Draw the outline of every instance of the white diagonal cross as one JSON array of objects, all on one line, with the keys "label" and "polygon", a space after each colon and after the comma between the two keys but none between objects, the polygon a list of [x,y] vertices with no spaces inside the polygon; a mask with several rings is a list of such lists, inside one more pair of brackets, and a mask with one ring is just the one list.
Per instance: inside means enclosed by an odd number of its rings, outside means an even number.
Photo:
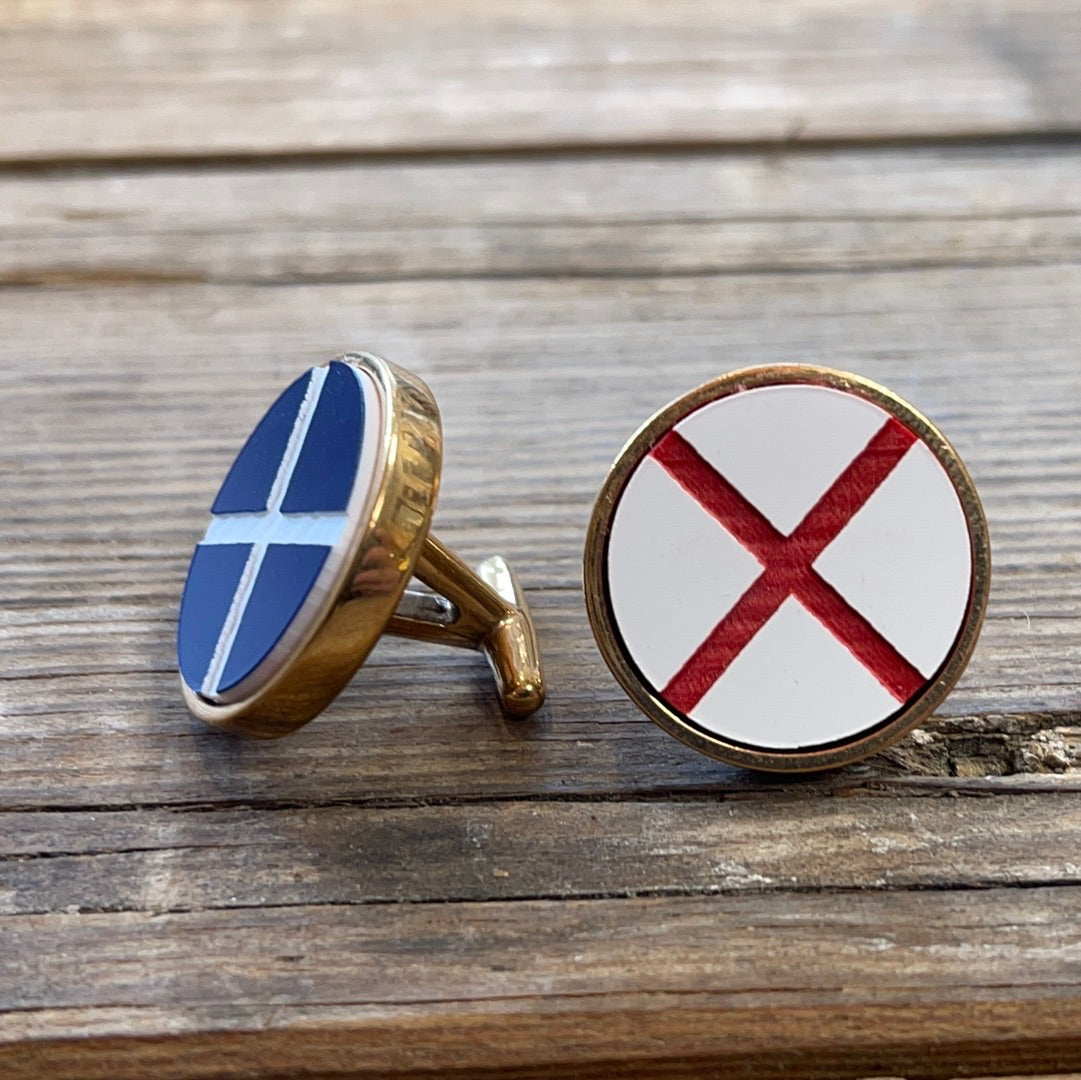
[{"label": "white diagonal cross", "polygon": [[312,373],[269,494],[265,511],[214,514],[201,544],[251,544],[252,548],[240,578],[200,690],[205,697],[215,695],[249,602],[269,544],[303,544],[333,546],[342,534],[347,518],[346,513],[316,513],[282,514],[281,506],[305,442],[329,369],[316,367]]}]

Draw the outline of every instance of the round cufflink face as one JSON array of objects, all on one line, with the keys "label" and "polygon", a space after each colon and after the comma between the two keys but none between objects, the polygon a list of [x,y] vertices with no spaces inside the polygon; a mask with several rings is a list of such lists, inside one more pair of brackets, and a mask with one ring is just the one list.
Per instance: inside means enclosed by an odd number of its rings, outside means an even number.
[{"label": "round cufflink face", "polygon": [[280,395],[253,431],[229,471],[214,502],[209,525],[193,556],[183,594],[178,630],[178,660],[186,700],[194,713],[214,724],[271,735],[291,730],[322,709],[352,675],[382,632],[403,591],[428,530],[439,476],[441,440],[437,410],[425,385],[376,357],[357,353],[307,371]]},{"label": "round cufflink face", "polygon": [[733,373],[688,394],[648,421],[618,458],[597,501],[586,548],[585,581],[590,619],[603,656],[632,699],[661,726],[697,749],[733,764],[774,771],[806,771],[848,764],[895,741],[933,711],[957,681],[975,645],[989,589],[989,542],[984,515],[970,478],[955,451],[928,420],[890,392],[856,376],[806,366],[778,366]]},{"label": "round cufflink face", "polygon": [[382,471],[386,408],[377,384],[366,370],[339,361],[310,370],[290,385],[265,414],[236,458],[213,504],[210,524],[193,556],[183,597],[178,637],[178,659],[185,685],[208,701],[220,704],[240,700],[270,679],[304,633],[347,558],[356,523],[370,515],[376,475]]}]

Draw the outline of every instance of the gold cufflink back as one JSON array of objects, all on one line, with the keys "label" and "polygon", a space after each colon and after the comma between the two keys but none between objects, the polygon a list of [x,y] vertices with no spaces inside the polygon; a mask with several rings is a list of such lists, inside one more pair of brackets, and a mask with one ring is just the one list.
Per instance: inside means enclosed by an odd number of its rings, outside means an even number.
[{"label": "gold cufflink back", "polygon": [[928,419],[888,390],[857,376],[808,365],[779,365],[734,372],[692,391],[649,419],[618,457],[596,502],[585,549],[584,578],[589,616],[601,653],[628,695],[662,728],[700,751],[735,765],[770,771],[810,771],[848,764],[895,742],[937,708],[956,683],[973,652],[987,603],[990,579],[990,548],[986,521],[976,490],[957,453]]},{"label": "gold cufflink back", "polygon": [[[439,411],[429,388],[415,376],[371,354],[357,352],[308,371],[285,390],[256,427],[228,473],[213,506],[210,525],[194,553],[184,591],[178,628],[178,658],[185,701],[194,715],[215,726],[262,737],[277,737],[295,730],[323,710],[346,685],[384,632],[483,651],[491,664],[502,705],[511,716],[528,716],[544,703],[544,683],[532,621],[515,576],[501,557],[488,558],[475,572],[428,532],[441,477],[442,439]],[[433,591],[407,587],[414,576]]]}]

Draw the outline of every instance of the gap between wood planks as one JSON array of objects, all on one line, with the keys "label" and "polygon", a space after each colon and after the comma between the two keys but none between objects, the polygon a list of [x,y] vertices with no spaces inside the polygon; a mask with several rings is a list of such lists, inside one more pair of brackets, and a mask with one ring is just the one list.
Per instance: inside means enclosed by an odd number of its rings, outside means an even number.
[{"label": "gap between wood planks", "polygon": [[[135,287],[162,285],[232,285],[268,288],[308,285],[392,284],[479,281],[505,282],[557,280],[599,280],[622,281],[717,277],[851,276],[852,267],[818,268],[795,268],[761,262],[734,269],[724,268],[658,271],[654,269],[596,272],[567,269],[493,273],[426,273],[372,276],[360,274],[310,274],[278,277],[273,280],[241,276],[210,276],[190,274],[84,272],[59,271],[0,277],[0,289]],[[954,269],[971,270],[995,268],[1081,265],[1081,258],[1068,260],[1018,257],[1013,259],[957,260],[916,259],[905,262],[880,263],[862,268],[862,272],[901,273]]]},{"label": "gap between wood planks", "polygon": [[538,162],[598,158],[636,157],[653,160],[699,154],[723,157],[762,155],[775,158],[825,152],[938,149],[1028,149],[1081,147],[1081,126],[1045,132],[924,134],[838,138],[814,138],[793,134],[773,139],[721,140],[688,139],[613,141],[580,141],[539,145],[529,143],[474,147],[397,146],[361,149],[315,148],[296,150],[217,153],[212,151],[162,154],[75,155],[34,158],[0,158],[0,175],[59,175],[106,176],[120,173],[222,171],[240,168],[267,171],[288,167],[351,165],[462,162],[477,164],[524,160]]}]

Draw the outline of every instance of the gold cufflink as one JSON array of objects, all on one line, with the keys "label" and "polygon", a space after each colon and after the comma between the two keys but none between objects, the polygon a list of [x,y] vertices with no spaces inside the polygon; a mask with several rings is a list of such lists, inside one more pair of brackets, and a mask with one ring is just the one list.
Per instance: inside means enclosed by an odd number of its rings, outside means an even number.
[{"label": "gold cufflink", "polygon": [[625,447],[607,477],[594,508],[585,551],[584,578],[589,616],[601,653],[630,698],[662,728],[702,752],[738,766],[771,771],[809,771],[847,765],[895,742],[933,712],[955,685],[973,652],[986,608],[990,579],[990,548],[986,520],[972,480],[954,449],[927,418],[888,390],[856,376],[800,364],[740,370],[689,392],[649,420]]},{"label": "gold cufflink", "polygon": [[[178,628],[178,659],[185,702],[195,716],[217,727],[262,737],[284,736],[313,718],[344,688],[384,632],[483,651],[491,664],[504,710],[514,716],[528,716],[542,705],[545,691],[533,623],[516,578],[502,557],[488,558],[475,572],[429,533],[441,472],[442,436],[438,408],[428,387],[418,378],[372,354],[348,354],[302,375],[282,393],[254,430],[229,471],[213,505],[210,523],[192,558],[182,600]],[[406,587],[414,575],[432,591]]]}]

